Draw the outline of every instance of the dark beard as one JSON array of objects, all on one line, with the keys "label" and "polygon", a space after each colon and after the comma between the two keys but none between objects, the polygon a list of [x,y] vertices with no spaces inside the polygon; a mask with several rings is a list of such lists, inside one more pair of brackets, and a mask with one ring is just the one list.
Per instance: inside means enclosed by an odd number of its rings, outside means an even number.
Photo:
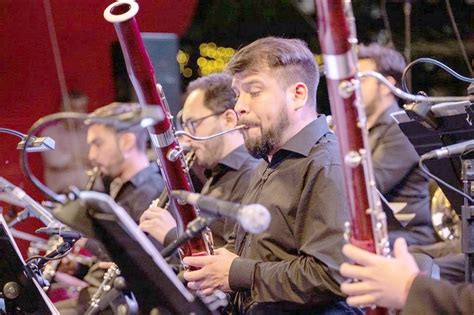
[{"label": "dark beard", "polygon": [[283,133],[289,125],[289,120],[286,112],[282,111],[274,125],[270,129],[266,130],[261,129],[261,138],[257,139],[245,139],[245,145],[248,151],[253,157],[258,158],[264,158],[276,149],[280,144],[281,138]]}]

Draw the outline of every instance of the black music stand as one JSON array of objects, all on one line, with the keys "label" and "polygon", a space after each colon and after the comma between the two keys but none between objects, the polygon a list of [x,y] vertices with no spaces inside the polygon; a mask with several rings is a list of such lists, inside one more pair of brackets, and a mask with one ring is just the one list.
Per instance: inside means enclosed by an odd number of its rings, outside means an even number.
[{"label": "black music stand", "polygon": [[[207,314],[211,312],[200,298],[195,296],[183,285],[170,267],[159,253],[156,247],[144,233],[139,229],[137,225],[124,209],[117,204],[110,196],[102,193],[90,191],[79,192],[79,199],[86,205],[94,218],[87,226],[86,230],[93,230],[92,235],[104,244],[112,259],[119,267],[127,283],[127,287],[132,290],[138,302],[141,313],[148,314],[154,307],[159,307],[160,311],[170,312],[174,314]],[[62,221],[67,216],[61,215],[57,210],[53,214]],[[75,206],[73,211],[86,211]],[[77,214],[69,217],[86,217]],[[74,224],[74,228],[80,230],[80,226]],[[63,222],[68,225],[73,222]]]},{"label": "black music stand", "polygon": [[29,272],[28,267],[25,263],[3,217],[0,214],[0,291],[0,314],[36,314],[40,315],[47,314],[59,314],[59,313],[36,280],[30,277],[31,272]]},{"label": "black music stand", "polygon": [[[461,102],[446,103],[429,106],[429,111],[412,108],[407,111],[401,111],[391,114],[397,122],[400,128],[410,141],[420,156],[430,151],[449,145],[474,139],[474,105],[468,102]],[[452,186],[462,190],[472,197],[474,193],[470,186],[474,183],[474,156],[470,156],[452,157],[448,159],[425,161],[425,164],[431,173],[440,178]],[[474,205],[470,204],[460,195],[440,184],[440,187],[450,202],[452,207],[462,219],[462,234],[461,238],[462,252],[466,254],[466,282],[473,282],[474,278]]]}]

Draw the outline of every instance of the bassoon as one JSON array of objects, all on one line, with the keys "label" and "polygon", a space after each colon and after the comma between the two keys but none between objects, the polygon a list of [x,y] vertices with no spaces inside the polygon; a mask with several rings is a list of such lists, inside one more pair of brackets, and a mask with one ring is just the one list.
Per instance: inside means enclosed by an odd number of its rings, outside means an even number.
[{"label": "bassoon", "polygon": [[[346,197],[350,213],[350,221],[346,225],[346,239],[354,245],[371,252],[381,255],[389,256],[389,246],[385,214],[382,209],[380,200],[375,187],[370,148],[368,142],[368,130],[366,126],[366,115],[361,104],[360,89],[360,81],[357,70],[357,60],[356,49],[357,41],[354,17],[350,0],[315,0],[317,11],[318,35],[323,57],[331,110],[337,129],[340,150],[343,158]],[[380,308],[366,310],[372,314],[387,314],[388,310]]]},{"label": "bassoon", "polygon": [[[138,3],[132,0],[120,0],[108,6],[104,12],[104,18],[113,24],[117,34],[124,57],[128,73],[141,105],[155,105],[160,107],[166,117],[155,125],[153,129],[149,129],[151,140],[157,154],[168,192],[174,190],[180,190],[193,191],[192,183],[184,159],[183,151],[180,147],[176,137],[169,108],[162,90],[157,88],[153,67],[144,45],[135,17],[139,9]],[[200,237],[192,239],[181,246],[181,257],[188,256],[210,254],[212,250],[212,236],[205,231]],[[181,223],[185,226],[197,217],[197,211],[194,206],[180,204],[174,200],[171,200],[181,220]]]}]

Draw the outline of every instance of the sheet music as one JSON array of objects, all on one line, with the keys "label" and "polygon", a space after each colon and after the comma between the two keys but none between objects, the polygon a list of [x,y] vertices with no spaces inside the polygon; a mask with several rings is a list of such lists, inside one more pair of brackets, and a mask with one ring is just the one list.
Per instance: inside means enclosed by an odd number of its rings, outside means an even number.
[{"label": "sheet music", "polygon": [[195,298],[192,293],[189,292],[179,280],[172,270],[145,234],[140,230],[135,222],[125,210],[119,205],[108,195],[102,193],[91,191],[84,191],[80,193],[80,198],[87,201],[104,203],[108,205],[109,210],[113,211],[123,225],[123,227],[130,236],[137,241],[148,254],[167,277],[176,287],[188,302],[193,302]]}]

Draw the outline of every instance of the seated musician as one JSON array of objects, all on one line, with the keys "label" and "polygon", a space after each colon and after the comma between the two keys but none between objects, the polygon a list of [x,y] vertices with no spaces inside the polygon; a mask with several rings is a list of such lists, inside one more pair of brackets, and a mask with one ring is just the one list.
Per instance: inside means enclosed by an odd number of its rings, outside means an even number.
[{"label": "seated musician", "polygon": [[249,188],[243,199],[243,203],[261,203],[269,209],[272,219],[267,231],[256,235],[248,234],[240,226],[235,229],[235,253],[222,248],[216,250],[216,256],[184,257],[184,263],[201,269],[185,272],[184,277],[188,282],[188,287],[206,296],[217,289],[231,293],[231,311],[236,313],[267,312],[271,314],[285,313],[298,314],[354,314],[360,311],[348,307],[338,286],[343,280],[338,271],[338,266],[342,263],[343,227],[348,218],[347,208],[344,203],[341,158],[338,152],[336,136],[328,129],[325,117],[318,115],[316,111],[316,94],[319,78],[319,73],[312,54],[301,40],[268,37],[256,41],[241,49],[231,60],[228,69],[233,76],[232,86],[237,98],[235,109],[239,117],[239,123],[248,126],[243,131],[245,146],[252,155],[262,159],[251,180]]},{"label": "seated musician", "polygon": [[[372,156],[376,185],[387,201],[392,204],[392,210],[384,203],[384,210],[387,216],[387,223],[391,245],[397,237],[404,237],[409,245],[424,245],[436,242],[436,235],[431,222],[430,198],[428,177],[418,168],[419,156],[409,141],[399,128],[391,114],[400,110],[397,99],[387,86],[372,77],[364,77],[361,81],[362,98],[367,117],[367,125],[369,132],[369,140]],[[359,58],[358,67],[359,71],[376,71],[382,74],[393,84],[399,86],[405,63],[403,56],[395,50],[373,43],[367,46],[359,46],[358,54]]]},{"label": "seated musician", "polygon": [[[205,173],[208,178],[203,187],[201,193],[231,202],[240,202],[247,189],[251,175],[258,161],[249,155],[244,146],[242,134],[237,130],[207,141],[197,141],[184,137],[180,141],[188,146],[194,151],[196,163],[201,167],[206,168]],[[208,136],[237,126],[237,116],[233,108],[235,104],[235,96],[231,86],[232,77],[224,72],[203,77],[191,82],[187,88],[181,118],[181,124],[185,131],[195,136]],[[141,218],[140,228],[152,235],[163,244],[169,244],[177,235],[175,229],[171,230],[176,225],[175,221],[166,210],[156,207],[150,207]],[[229,219],[214,219],[210,226],[212,233],[215,247],[220,247],[226,244],[233,230],[235,222]]]},{"label": "seated musician", "polygon": [[[129,213],[132,218],[138,222],[139,218],[143,212],[160,194],[164,187],[164,181],[155,162],[150,163],[146,153],[148,134],[146,130],[137,126],[124,130],[118,130],[112,125],[94,123],[89,126],[87,133],[87,141],[89,145],[89,158],[92,164],[98,167],[103,176],[106,192]],[[111,255],[111,259],[115,260],[117,251],[124,255],[134,255],[134,248],[129,244],[124,232],[107,220],[102,221],[97,220],[98,235],[102,234],[101,241],[105,241],[104,246]],[[75,312],[81,314],[85,311],[90,298],[100,283],[105,270],[101,269],[98,264],[91,268],[86,276],[94,284],[81,294],[79,303],[63,303],[59,306],[65,313],[68,307],[68,312]],[[137,109],[138,104],[122,103],[113,103],[96,110],[93,115],[100,117],[109,117],[132,111]],[[103,247],[97,245],[96,241],[89,240],[85,246],[99,252],[97,256],[103,256]],[[124,275],[130,274],[134,267],[132,261],[127,264],[118,264]],[[133,291],[141,286],[133,279],[127,278],[129,286]],[[73,308],[70,304],[77,304]]]}]

